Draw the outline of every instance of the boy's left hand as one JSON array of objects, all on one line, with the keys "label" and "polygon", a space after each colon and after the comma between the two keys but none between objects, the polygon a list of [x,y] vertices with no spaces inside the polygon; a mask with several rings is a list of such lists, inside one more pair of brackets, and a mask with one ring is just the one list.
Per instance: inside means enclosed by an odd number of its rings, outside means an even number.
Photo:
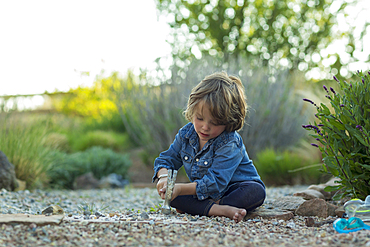
[{"label": "boy's left hand", "polygon": [[[175,199],[179,194],[180,196],[181,189],[181,185],[179,184],[175,184],[172,192],[172,196],[171,200]],[[164,198],[165,200],[166,188],[167,190],[167,185],[166,185],[160,189],[159,190],[159,194],[163,200]]]},{"label": "boy's left hand", "polygon": [[157,184],[157,189],[159,196],[163,199],[165,199],[166,190],[167,186],[167,178],[163,178],[159,180]]}]

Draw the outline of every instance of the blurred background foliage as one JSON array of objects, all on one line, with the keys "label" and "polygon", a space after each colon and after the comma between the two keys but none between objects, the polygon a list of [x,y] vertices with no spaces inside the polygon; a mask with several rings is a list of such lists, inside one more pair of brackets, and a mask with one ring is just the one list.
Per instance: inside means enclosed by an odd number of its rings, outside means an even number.
[{"label": "blurred background foliage", "polygon": [[[244,0],[156,0],[158,10],[161,15],[165,16],[172,30],[172,37],[169,41],[173,48],[173,56],[180,61],[195,56],[199,59],[204,54],[208,54],[214,57],[222,57],[227,61],[230,55],[251,57],[251,63],[269,67],[272,72],[279,68],[304,71],[309,79],[313,78],[312,72],[321,73],[321,77],[330,78],[329,74],[347,76],[349,64],[358,61],[364,46],[362,39],[366,32],[366,28],[370,23],[365,24],[358,37],[354,37],[354,29],[359,27],[354,26],[353,19],[360,16],[349,16],[349,10],[355,11],[359,7],[356,0]],[[343,40],[346,54],[339,54],[338,49],[331,52],[324,50],[337,40]],[[338,23],[342,23],[349,28],[340,28]],[[363,62],[368,62],[370,58],[369,53]]]},{"label": "blurred background foliage", "polygon": [[63,97],[53,99],[53,105],[57,111],[69,116],[83,117],[85,121],[85,129],[109,129],[120,132],[125,132],[125,129],[117,110],[111,90],[119,85],[115,72],[111,77],[97,77],[92,87],[79,87],[75,89],[70,89],[68,93]]},{"label": "blurred background foliage", "polygon": [[[350,81],[351,73],[347,73],[349,64],[358,60],[357,51],[363,48],[362,44],[349,29],[342,31],[338,28],[338,18],[347,17],[346,9],[357,1],[307,0],[226,0],[222,1],[212,0],[156,0],[158,14],[167,19],[172,28],[172,35],[168,40],[173,49],[171,57],[157,58],[157,68],[153,71],[142,69],[139,75],[127,70],[124,74],[117,72],[108,75],[98,75],[92,87],[80,87],[64,92],[46,93],[43,97],[48,97],[48,108],[21,112],[12,96],[0,97],[0,148],[15,166],[18,179],[26,181],[29,188],[42,187],[73,188],[73,179],[83,173],[92,172],[97,176],[115,171],[129,180],[128,169],[132,163],[130,159],[133,150],[140,149],[141,161],[151,168],[154,160],[160,152],[168,148],[177,132],[187,122],[182,114],[191,89],[206,76],[217,71],[223,71],[240,77],[245,87],[249,111],[244,128],[240,131],[248,151],[265,183],[272,186],[287,184],[318,183],[322,178],[317,164],[321,163],[321,155],[318,150],[310,146],[310,138],[302,128],[302,124],[312,121],[312,109],[303,104],[302,98],[307,97],[318,103],[325,102],[326,98],[316,92],[324,85],[337,89],[337,84],[328,79],[334,75],[345,77]],[[337,39],[345,39],[346,56],[325,51]],[[366,34],[367,23],[359,36]],[[320,74],[316,78],[313,73]]]}]

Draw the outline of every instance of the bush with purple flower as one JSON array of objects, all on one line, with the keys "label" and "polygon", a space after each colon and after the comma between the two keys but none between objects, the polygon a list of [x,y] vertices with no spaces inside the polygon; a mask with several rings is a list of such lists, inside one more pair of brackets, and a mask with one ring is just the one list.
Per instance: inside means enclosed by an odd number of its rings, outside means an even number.
[{"label": "bush with purple flower", "polygon": [[331,86],[329,91],[325,85],[323,87],[331,105],[331,111],[323,102],[319,105],[308,99],[302,99],[316,107],[317,111],[315,114],[316,119],[314,123],[301,126],[306,130],[315,132],[310,135],[318,141],[310,145],[320,149],[323,157],[323,163],[322,171],[333,175],[342,180],[335,186],[330,186],[325,189],[327,191],[338,191],[333,199],[339,199],[348,196],[363,199],[370,194],[370,140],[369,136],[370,122],[370,71],[366,73],[358,72],[357,74],[360,78],[359,82],[348,83],[340,80],[334,76],[334,80],[338,82],[341,90],[336,92]]}]

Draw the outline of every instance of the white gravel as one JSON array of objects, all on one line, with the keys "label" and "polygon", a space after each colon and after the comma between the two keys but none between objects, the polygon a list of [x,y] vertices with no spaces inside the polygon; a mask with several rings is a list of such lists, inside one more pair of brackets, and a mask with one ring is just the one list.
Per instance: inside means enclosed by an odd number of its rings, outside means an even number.
[{"label": "white gravel", "polygon": [[[0,214],[7,214],[21,213],[30,214],[40,214],[43,209],[51,205],[59,205],[65,211],[65,220],[59,225],[38,226],[34,224],[6,224],[0,225],[0,246],[165,246],[292,246],[370,246],[370,231],[364,230],[348,234],[339,234],[333,229],[332,224],[326,224],[320,227],[305,227],[304,218],[296,216],[291,220],[287,221],[281,220],[252,219],[236,224],[232,221],[224,217],[199,217],[174,213],[169,216],[164,216],[158,212],[159,205],[162,201],[154,189],[148,188],[140,189],[126,188],[122,189],[78,191],[45,191],[39,190],[31,191],[8,192],[3,189],[0,193]],[[282,197],[291,195],[295,192],[305,189],[307,186],[267,188],[267,201]]]}]

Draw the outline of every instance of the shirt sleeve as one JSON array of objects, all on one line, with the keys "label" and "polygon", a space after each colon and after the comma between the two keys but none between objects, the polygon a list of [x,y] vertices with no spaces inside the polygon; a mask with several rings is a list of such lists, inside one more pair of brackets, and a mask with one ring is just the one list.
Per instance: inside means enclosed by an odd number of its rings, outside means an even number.
[{"label": "shirt sleeve", "polygon": [[154,174],[152,180],[152,182],[154,182],[157,176],[158,171],[162,168],[179,170],[178,169],[182,166],[181,154],[180,156],[181,146],[182,146],[181,142],[180,131],[176,136],[173,143],[170,145],[169,149],[160,153],[159,157],[156,158],[154,164]]},{"label": "shirt sleeve", "polygon": [[223,190],[225,190],[232,178],[234,173],[240,164],[242,160],[243,156],[240,148],[235,141],[226,144],[216,150],[212,165],[211,166],[203,177],[202,179],[196,180],[197,184],[196,189],[196,193],[199,200],[203,200],[209,197],[215,200],[219,199]]}]

